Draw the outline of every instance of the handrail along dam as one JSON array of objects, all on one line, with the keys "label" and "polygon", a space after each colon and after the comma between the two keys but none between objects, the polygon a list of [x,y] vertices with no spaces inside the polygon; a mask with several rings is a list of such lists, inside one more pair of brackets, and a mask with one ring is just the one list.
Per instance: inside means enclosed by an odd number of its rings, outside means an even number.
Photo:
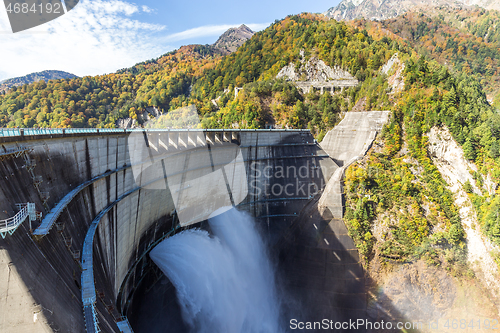
[{"label": "handrail along dam", "polygon": [[[144,310],[157,295],[152,295],[162,275],[146,254],[163,239],[187,228],[197,227],[206,228],[203,215],[212,208],[200,204],[195,217],[179,206],[177,199],[195,183],[207,192],[207,197],[217,201],[210,193],[216,185],[227,190],[227,200],[256,218],[278,270],[278,280],[302,310],[289,306],[284,313],[310,315],[312,320],[319,316],[344,318],[365,316],[366,304],[363,272],[354,246],[338,213],[342,204],[330,198],[340,196],[340,178],[334,176],[343,170],[357,154],[364,154],[389,114],[382,112],[346,114],[346,127],[331,133],[323,149],[307,130],[85,130],[70,129],[53,131],[13,130],[0,137],[0,220],[7,220],[20,212],[21,204],[35,203],[35,211],[0,239],[0,297],[0,312],[8,314],[0,320],[0,332],[34,332],[47,331],[70,332],[159,332],[177,324],[164,319],[155,325]],[[225,157],[235,146],[244,172],[231,170],[223,166],[231,159]],[[137,150],[144,151],[144,145],[159,157],[156,162],[164,168],[152,168],[154,156],[136,159]],[[344,154],[350,149],[335,149],[335,145],[353,144],[353,154]],[[220,171],[221,176],[218,184],[214,178],[199,176]],[[167,302],[157,308],[166,312],[172,304]],[[246,184],[236,181],[243,173]]]}]

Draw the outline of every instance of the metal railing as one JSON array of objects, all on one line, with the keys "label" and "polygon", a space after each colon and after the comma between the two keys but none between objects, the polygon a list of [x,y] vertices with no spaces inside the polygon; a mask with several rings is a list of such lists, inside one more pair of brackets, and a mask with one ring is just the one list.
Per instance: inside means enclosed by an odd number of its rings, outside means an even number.
[{"label": "metal railing", "polygon": [[91,333],[97,333],[101,332],[99,325],[96,308],[96,306],[95,302],[84,306],[84,312],[86,332]]},{"label": "metal railing", "polygon": [[22,155],[31,151],[33,149],[31,148],[27,148],[21,146],[14,148],[8,148],[3,150],[5,151],[0,150],[0,159],[4,157],[10,156],[12,155],[16,157],[18,157]]},{"label": "metal railing", "polygon": [[8,233],[12,235],[17,228],[29,217],[31,222],[35,220],[41,215],[35,211],[35,203],[28,203],[24,204],[16,204],[20,210],[16,215],[10,218],[4,220],[0,220],[0,234],[4,239]]},{"label": "metal railing", "polygon": [[127,318],[125,317],[123,317],[121,321],[117,322],[117,325],[121,333],[133,333],[133,330]]},{"label": "metal railing", "polygon": [[2,128],[0,131],[0,136],[5,137],[16,136],[20,136],[21,134],[20,129],[12,129]]},{"label": "metal railing", "polygon": [[255,132],[293,132],[308,131],[310,130],[298,129],[144,129],[140,128],[134,129],[104,128],[14,128],[0,128],[0,137],[30,136],[45,135],[81,134],[117,133],[126,133],[146,131],[147,132],[176,131],[190,131],[194,132],[198,131],[213,132]]}]

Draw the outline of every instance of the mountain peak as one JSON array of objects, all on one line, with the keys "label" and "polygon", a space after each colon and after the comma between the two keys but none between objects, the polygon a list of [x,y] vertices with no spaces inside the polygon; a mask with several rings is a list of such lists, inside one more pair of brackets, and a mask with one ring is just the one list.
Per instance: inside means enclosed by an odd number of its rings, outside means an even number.
[{"label": "mountain peak", "polygon": [[253,35],[254,33],[249,27],[244,24],[241,25],[236,29],[242,32],[244,32],[249,33]]},{"label": "mountain peak", "polygon": [[221,51],[222,53],[227,54],[231,53],[235,51],[246,41],[252,37],[254,33],[250,28],[243,24],[236,28],[231,28],[222,34],[213,46]]},{"label": "mountain peak", "polygon": [[491,9],[500,10],[500,2],[496,0],[342,0],[336,7],[332,7],[323,14],[336,20],[350,20],[362,17],[369,20],[383,20],[393,18],[417,7],[429,7],[446,6],[455,7],[478,6],[487,9]]}]

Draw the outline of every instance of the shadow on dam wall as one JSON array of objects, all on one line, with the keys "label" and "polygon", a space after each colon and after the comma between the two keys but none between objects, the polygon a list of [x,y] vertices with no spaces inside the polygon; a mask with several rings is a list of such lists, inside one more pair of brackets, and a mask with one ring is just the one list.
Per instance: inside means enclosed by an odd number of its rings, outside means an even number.
[{"label": "shadow on dam wall", "polygon": [[[100,220],[93,243],[93,268],[96,291],[96,312],[101,332],[119,332],[116,323],[127,314],[136,333],[160,313],[152,314],[148,309],[159,311],[170,309],[180,333],[184,330],[169,283],[151,262],[147,253],[155,243],[170,233],[177,226],[175,210],[169,190],[138,189],[117,203],[118,197],[137,187],[130,165],[128,133],[109,133],[95,134],[69,134],[0,138],[0,220],[17,214],[16,203],[33,202],[45,216],[80,185],[90,181],[67,204],[44,237],[33,237],[29,222],[25,221],[12,235],[0,240],[0,250],[3,255],[0,268],[9,275],[0,275],[0,287],[6,300],[0,307],[1,313],[10,313],[0,323],[0,332],[41,332],[40,326],[33,325],[35,312],[43,315],[46,329],[61,332],[85,332],[81,284],[81,256],[86,233],[97,215],[107,207],[116,203]],[[339,235],[335,227],[342,224],[318,213],[317,199],[325,185],[338,167],[314,140],[309,131],[214,131],[219,143],[212,141],[212,149],[216,149],[229,132],[229,141],[237,142],[244,158],[248,184],[248,194],[238,207],[257,218],[259,228],[271,250],[271,256],[279,269],[278,280],[294,300],[302,305],[300,314],[295,306],[287,309],[286,315],[301,316],[304,321],[319,318],[332,318],[331,310],[343,319],[366,314],[366,295],[364,289],[364,275],[357,258],[357,252],[345,248],[349,238],[343,230]],[[13,292],[13,282],[24,286],[24,291]],[[41,222],[35,221],[30,225],[34,230]],[[287,175],[279,174],[278,170],[291,171]],[[308,188],[318,188],[317,192],[308,192]],[[344,263],[353,265],[348,271]],[[337,257],[331,250],[338,250]],[[146,136],[158,135],[150,132]]]}]

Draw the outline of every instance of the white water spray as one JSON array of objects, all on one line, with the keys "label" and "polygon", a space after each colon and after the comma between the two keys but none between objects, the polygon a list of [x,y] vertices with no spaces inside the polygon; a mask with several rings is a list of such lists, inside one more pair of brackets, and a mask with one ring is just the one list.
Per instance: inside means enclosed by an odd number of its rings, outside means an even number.
[{"label": "white water spray", "polygon": [[151,251],[150,256],[175,286],[185,322],[197,333],[277,333],[282,331],[279,322],[280,306],[275,288],[274,274],[262,240],[255,228],[253,220],[250,216],[235,209],[231,209],[223,214],[210,218],[209,223],[213,236],[203,230],[187,230],[163,241]]}]

